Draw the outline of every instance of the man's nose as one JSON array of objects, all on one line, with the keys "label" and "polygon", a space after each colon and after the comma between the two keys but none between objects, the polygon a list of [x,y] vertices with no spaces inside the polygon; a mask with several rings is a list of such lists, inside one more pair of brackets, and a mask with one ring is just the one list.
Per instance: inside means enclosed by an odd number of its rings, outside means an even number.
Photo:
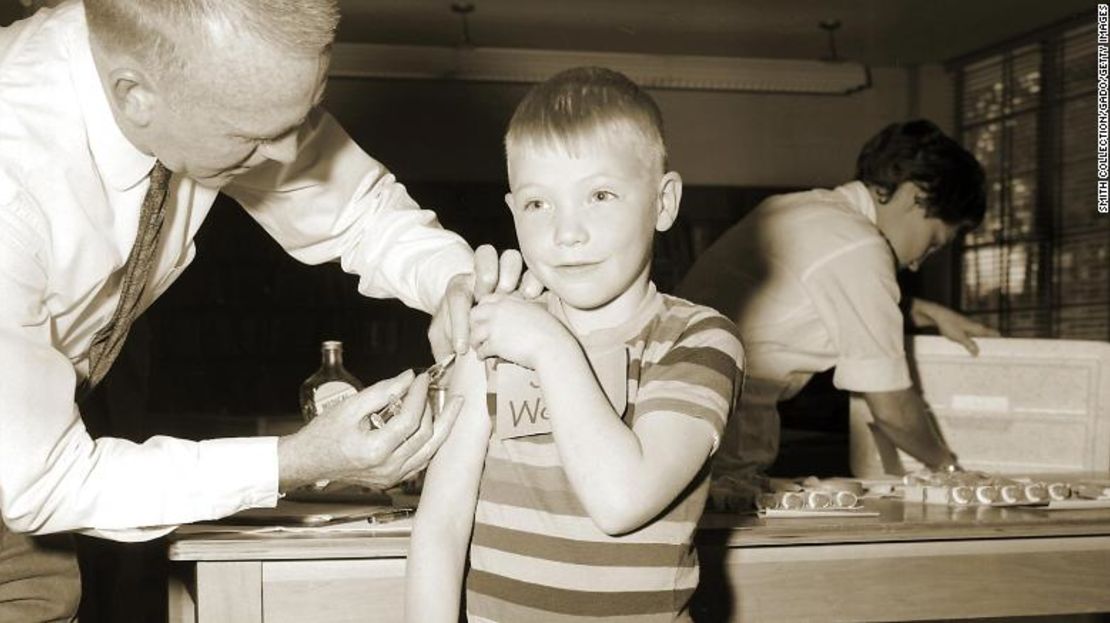
[{"label": "man's nose", "polygon": [[293,131],[282,137],[273,141],[264,143],[259,146],[259,151],[268,159],[287,164],[293,162],[296,156],[298,149],[298,131]]}]

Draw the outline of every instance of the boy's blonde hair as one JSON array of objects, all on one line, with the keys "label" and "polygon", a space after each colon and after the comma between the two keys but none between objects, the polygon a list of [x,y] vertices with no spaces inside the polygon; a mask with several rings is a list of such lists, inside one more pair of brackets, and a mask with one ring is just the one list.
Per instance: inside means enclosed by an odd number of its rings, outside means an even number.
[{"label": "boy's blonde hair", "polygon": [[513,113],[505,138],[505,152],[522,147],[561,148],[574,155],[584,152],[599,133],[607,139],[636,139],[644,146],[648,164],[656,167],[661,175],[666,166],[666,150],[663,138],[663,124],[661,112],[652,98],[622,73],[602,67],[577,67],[560,72],[529,91]]}]

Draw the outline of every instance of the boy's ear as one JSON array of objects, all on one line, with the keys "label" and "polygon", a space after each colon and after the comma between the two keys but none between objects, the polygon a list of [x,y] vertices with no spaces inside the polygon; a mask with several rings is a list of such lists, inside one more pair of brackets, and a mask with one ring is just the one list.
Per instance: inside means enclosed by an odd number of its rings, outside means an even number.
[{"label": "boy's ear", "polygon": [[669,230],[677,217],[682,194],[682,178],[676,171],[667,171],[660,180],[655,231],[662,232]]},{"label": "boy's ear", "polygon": [[505,194],[504,198],[506,205],[511,212],[513,209],[514,204],[513,203],[513,196],[511,192]]}]

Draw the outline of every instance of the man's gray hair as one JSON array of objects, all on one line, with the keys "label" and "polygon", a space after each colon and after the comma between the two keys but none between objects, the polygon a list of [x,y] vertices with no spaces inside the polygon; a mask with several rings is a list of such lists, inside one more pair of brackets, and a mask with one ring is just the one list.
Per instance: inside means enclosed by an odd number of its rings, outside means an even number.
[{"label": "man's gray hair", "polygon": [[240,36],[251,37],[292,54],[314,55],[324,53],[333,42],[339,18],[338,0],[84,0],[90,35],[96,44],[110,50],[129,54],[161,72],[173,75],[182,70],[189,61],[186,57],[187,44],[219,44],[216,35],[236,32]]}]

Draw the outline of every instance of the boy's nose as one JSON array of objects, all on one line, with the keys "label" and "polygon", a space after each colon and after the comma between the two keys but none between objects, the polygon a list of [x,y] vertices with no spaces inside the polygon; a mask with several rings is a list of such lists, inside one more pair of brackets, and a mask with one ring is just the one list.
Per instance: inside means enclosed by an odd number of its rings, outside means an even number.
[{"label": "boy's nose", "polygon": [[588,239],[588,234],[575,214],[570,210],[557,211],[555,225],[555,240],[558,245],[563,246],[573,246],[585,243]]}]

